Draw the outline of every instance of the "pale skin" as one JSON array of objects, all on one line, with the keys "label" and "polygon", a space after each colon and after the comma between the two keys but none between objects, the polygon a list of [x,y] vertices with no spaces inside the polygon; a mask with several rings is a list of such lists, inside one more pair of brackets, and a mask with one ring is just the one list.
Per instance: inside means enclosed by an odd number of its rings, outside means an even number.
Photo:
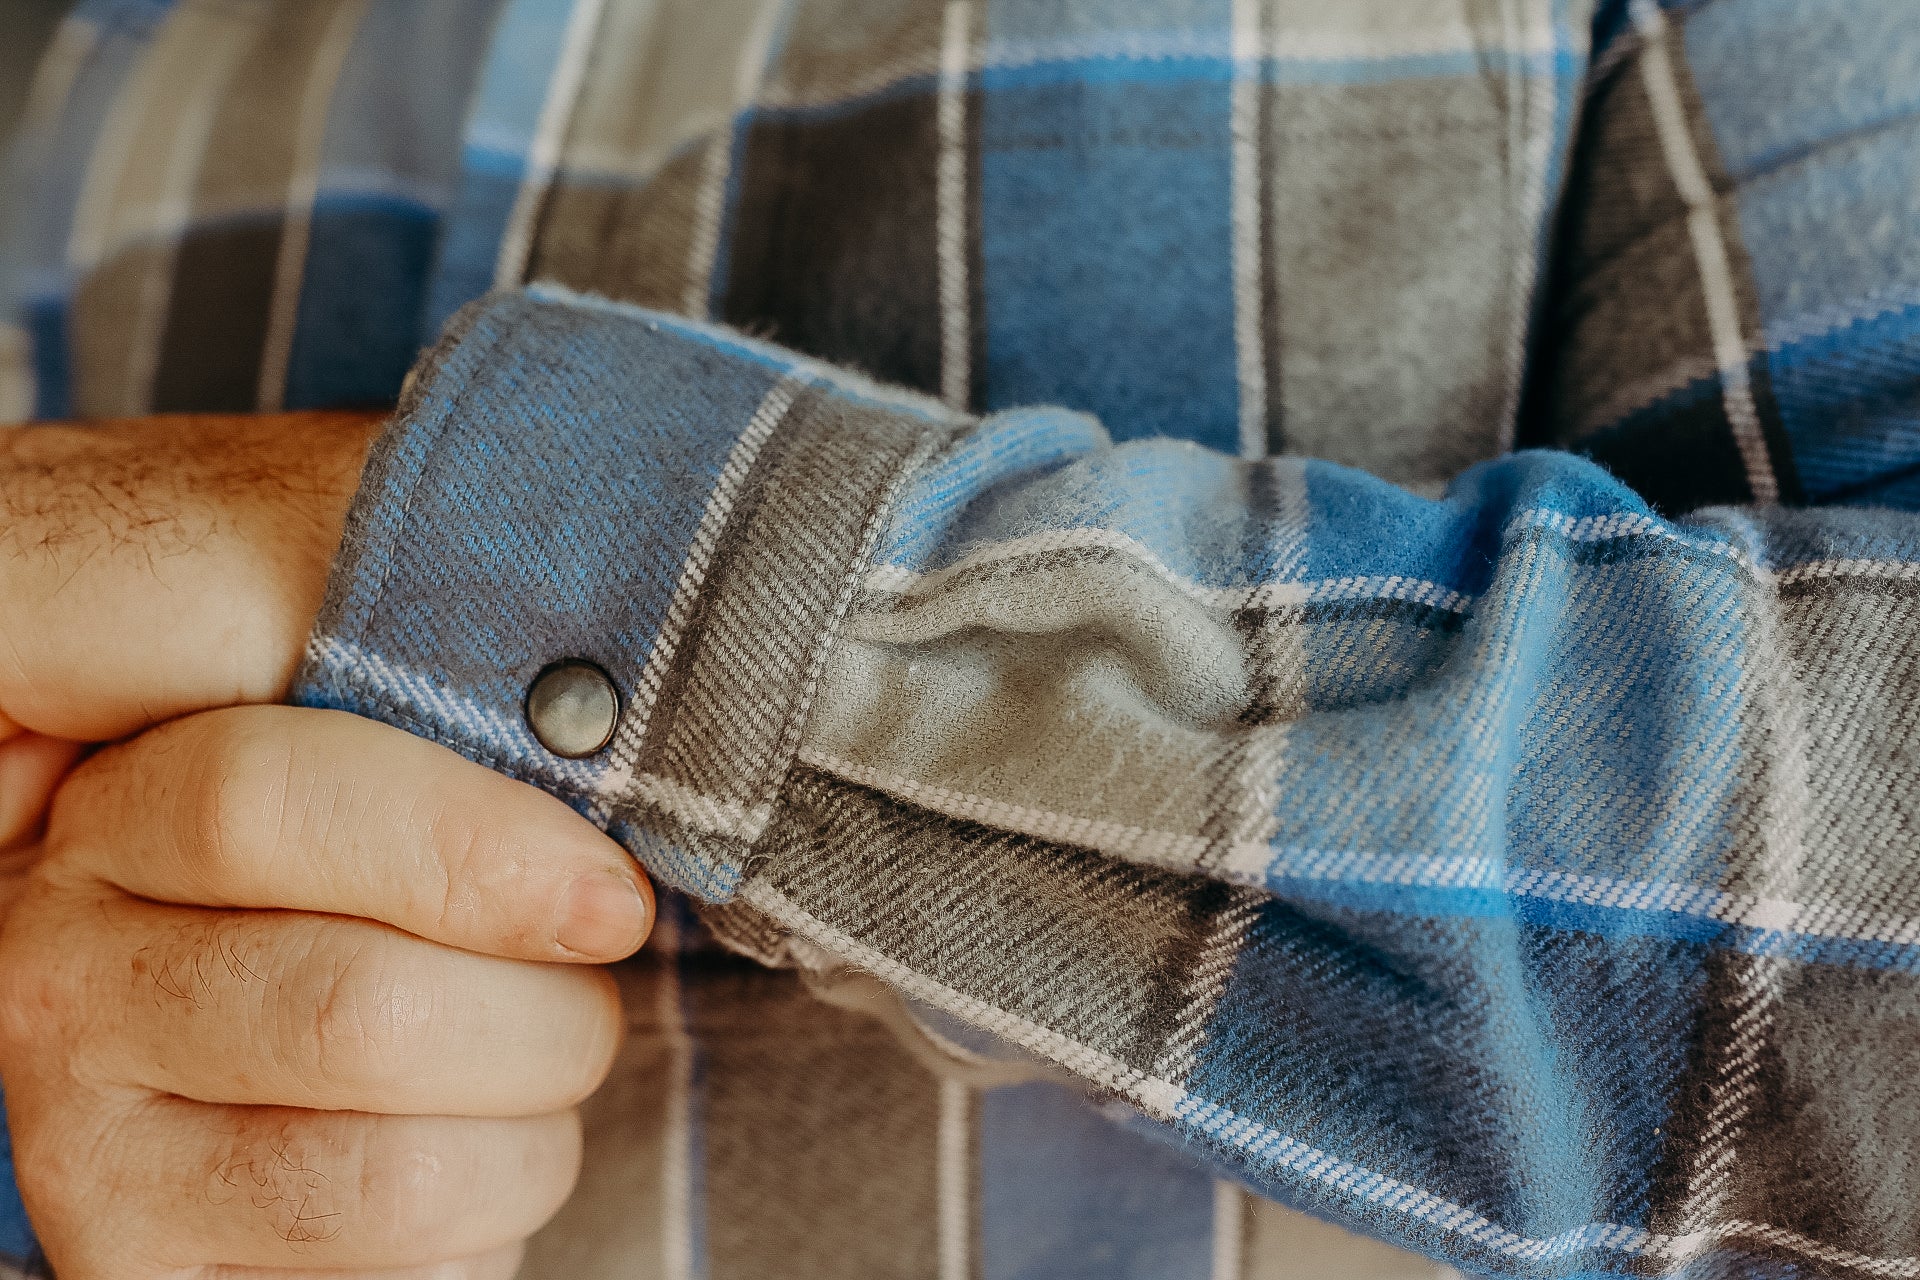
[{"label": "pale skin", "polygon": [[615,985],[597,964],[632,953],[652,922],[652,893],[626,853],[559,801],[398,730],[339,713],[282,707],[377,419],[365,414],[151,420],[76,430],[24,428],[0,436],[0,1063],[19,1186],[44,1249],[63,1280],[343,1276],[472,1279],[512,1276],[525,1239],[559,1208],[577,1176],[581,1138],[575,1108],[611,1067],[622,1024]]}]

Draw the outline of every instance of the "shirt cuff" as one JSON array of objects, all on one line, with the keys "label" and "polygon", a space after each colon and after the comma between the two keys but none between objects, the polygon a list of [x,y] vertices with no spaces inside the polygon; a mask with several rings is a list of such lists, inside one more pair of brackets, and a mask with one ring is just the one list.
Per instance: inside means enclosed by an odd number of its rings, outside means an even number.
[{"label": "shirt cuff", "polygon": [[[714,902],[729,898],[775,808],[827,650],[852,600],[892,503],[907,479],[969,420],[938,405],[722,330],[559,290],[496,293],[461,312],[412,375],[396,415],[371,454],[293,698],[300,704],[341,709],[397,725],[562,797],[633,851],[656,878]],[[611,741],[585,758],[566,758],[546,748],[527,719],[528,689],[544,670],[568,659],[598,667],[619,694]]]}]

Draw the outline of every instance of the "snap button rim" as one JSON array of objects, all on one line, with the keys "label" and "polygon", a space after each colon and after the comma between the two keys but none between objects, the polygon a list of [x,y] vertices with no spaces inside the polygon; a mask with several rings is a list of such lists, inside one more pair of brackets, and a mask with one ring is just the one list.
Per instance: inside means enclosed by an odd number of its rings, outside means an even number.
[{"label": "snap button rim", "polygon": [[[567,657],[549,662],[539,670],[528,684],[522,702],[523,720],[539,745],[554,756],[564,759],[585,759],[603,752],[616,736],[623,709],[623,700],[618,686],[607,671],[597,663],[585,658]],[[597,677],[612,696],[613,707],[604,736],[592,749],[575,752],[562,751],[551,744],[541,730],[533,708],[533,699],[541,684],[556,673],[570,669],[584,670]]]}]

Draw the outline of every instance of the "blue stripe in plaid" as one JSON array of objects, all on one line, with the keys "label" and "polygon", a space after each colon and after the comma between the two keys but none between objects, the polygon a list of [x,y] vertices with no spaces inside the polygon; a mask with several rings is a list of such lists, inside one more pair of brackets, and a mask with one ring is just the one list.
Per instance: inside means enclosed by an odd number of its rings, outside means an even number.
[{"label": "blue stripe in plaid", "polygon": [[372,5],[361,23],[332,93],[322,150],[284,400],[289,409],[392,402],[414,357],[443,213],[459,179],[453,163],[469,96],[500,0],[443,0],[435,5]]},{"label": "blue stripe in plaid", "polygon": [[1066,84],[1047,87],[992,86],[980,108],[980,254],[983,276],[987,408],[1076,400],[1122,439],[1172,434],[1223,449],[1238,449],[1238,402],[1231,309],[1219,303],[1233,294],[1227,78],[1101,82],[1076,63]]},{"label": "blue stripe in plaid", "polygon": [[561,56],[569,19],[578,0],[506,0],[500,11],[472,104],[461,155],[460,174],[421,318],[417,341],[429,343],[455,311],[493,286],[499,247],[527,168],[555,64]]},{"label": "blue stripe in plaid", "polygon": [[1920,464],[1920,405],[1912,391],[1920,381],[1920,302],[1896,304],[1804,339],[1780,345],[1767,354],[1767,364],[1784,423],[1793,439],[1796,463],[1810,500],[1821,502],[1860,500],[1911,508],[1912,503],[1872,496],[1885,480]]},{"label": "blue stripe in plaid", "polygon": [[[1460,1238],[1455,1256],[1526,1259],[1541,1273],[1562,1274],[1582,1264],[1610,1270],[1618,1253],[1645,1253],[1649,1180],[1668,1115],[1665,1102],[1680,1075],[1690,1018],[1704,982],[1701,947],[1666,941],[1601,942],[1495,921],[1408,922],[1390,914],[1337,910],[1307,913],[1274,903],[1254,926],[1189,1087],[1196,1099],[1184,1120],[1199,1132],[1245,1152],[1311,1208],[1341,1206],[1376,1228],[1410,1230],[1416,1239]],[[1512,1009],[1505,1021],[1459,1020],[1437,1011],[1400,973],[1450,972],[1464,1004]],[[1264,1081],[1292,1083],[1286,1112],[1310,1126],[1277,1132],[1259,1123],[1276,1107]],[[1443,1135],[1454,1126],[1477,1137],[1465,1148]],[[1250,1076],[1243,1066],[1251,1054],[1268,1064],[1266,1073]],[[1470,1076],[1483,1091],[1480,1102],[1460,1095]],[[1337,1044],[1345,1061],[1315,1065]],[[1544,990],[1564,995],[1565,1003],[1539,999]],[[1578,1026],[1555,1021],[1577,1009]]]},{"label": "blue stripe in plaid", "polygon": [[[1035,56],[1020,44],[987,45],[978,78],[982,88],[993,90],[1087,84],[1226,83],[1235,71],[1226,40],[1217,37],[1177,47],[1168,53],[1131,54],[1119,51],[1109,56]],[[1392,54],[1375,57],[1305,57],[1271,56],[1261,59],[1260,79],[1266,84],[1348,86],[1477,75],[1490,71],[1533,77],[1576,79],[1585,66],[1585,58],[1569,49],[1550,52],[1464,50],[1429,54]],[[1113,41],[1123,51],[1127,41]]]},{"label": "blue stripe in plaid", "polygon": [[[980,1098],[981,1280],[1209,1280],[1212,1275],[1212,1179],[1191,1156],[1153,1144],[1091,1112],[1077,1093],[1050,1081],[985,1091]],[[1098,1217],[1108,1223],[1097,1244],[1090,1242],[1082,1224]]]},{"label": "blue stripe in plaid", "polygon": [[[1502,919],[1609,939],[1666,938],[1763,956],[1788,957],[1799,961],[1911,973],[1920,971],[1920,921],[1905,919],[1866,926],[1873,933],[1897,936],[1860,938],[1756,927],[1735,923],[1743,914],[1757,913],[1763,906],[1717,889],[1669,882],[1625,881],[1607,877],[1536,871],[1512,871],[1488,884],[1476,886],[1382,884],[1330,876],[1306,877],[1269,873],[1266,886],[1290,900],[1323,903],[1345,909],[1393,912],[1404,916]],[[1806,904],[1779,904],[1780,914]]]},{"label": "blue stripe in plaid", "polygon": [[412,344],[423,300],[422,291],[440,222],[438,209],[413,201],[388,197],[323,194],[316,198],[311,217],[306,277],[301,290],[295,342],[291,351],[284,404],[291,409],[385,403],[394,397],[413,359]]}]

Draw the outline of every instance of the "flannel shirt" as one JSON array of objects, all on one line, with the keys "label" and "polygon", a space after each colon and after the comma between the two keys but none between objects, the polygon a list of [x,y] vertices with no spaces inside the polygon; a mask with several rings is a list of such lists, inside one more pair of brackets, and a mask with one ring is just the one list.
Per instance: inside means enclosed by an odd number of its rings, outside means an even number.
[{"label": "flannel shirt", "polygon": [[[357,499],[296,697],[393,722],[567,798],[676,889],[647,960],[622,968],[634,1037],[588,1117],[597,1137],[581,1192],[531,1250],[531,1275],[1221,1277],[1383,1273],[1419,1263],[1331,1239],[1282,1204],[1473,1272],[1533,1276],[1920,1276],[1920,865],[1912,701],[1920,686],[1920,17],[1906,0],[1579,3],[1536,0],[89,0],[15,23],[45,51],[21,103],[0,222],[0,405],[17,417],[400,402]],[[560,656],[599,662],[624,696],[611,747],[578,762],[547,754],[521,718],[526,682]],[[32,1251],[17,1211],[5,1247]]]}]

